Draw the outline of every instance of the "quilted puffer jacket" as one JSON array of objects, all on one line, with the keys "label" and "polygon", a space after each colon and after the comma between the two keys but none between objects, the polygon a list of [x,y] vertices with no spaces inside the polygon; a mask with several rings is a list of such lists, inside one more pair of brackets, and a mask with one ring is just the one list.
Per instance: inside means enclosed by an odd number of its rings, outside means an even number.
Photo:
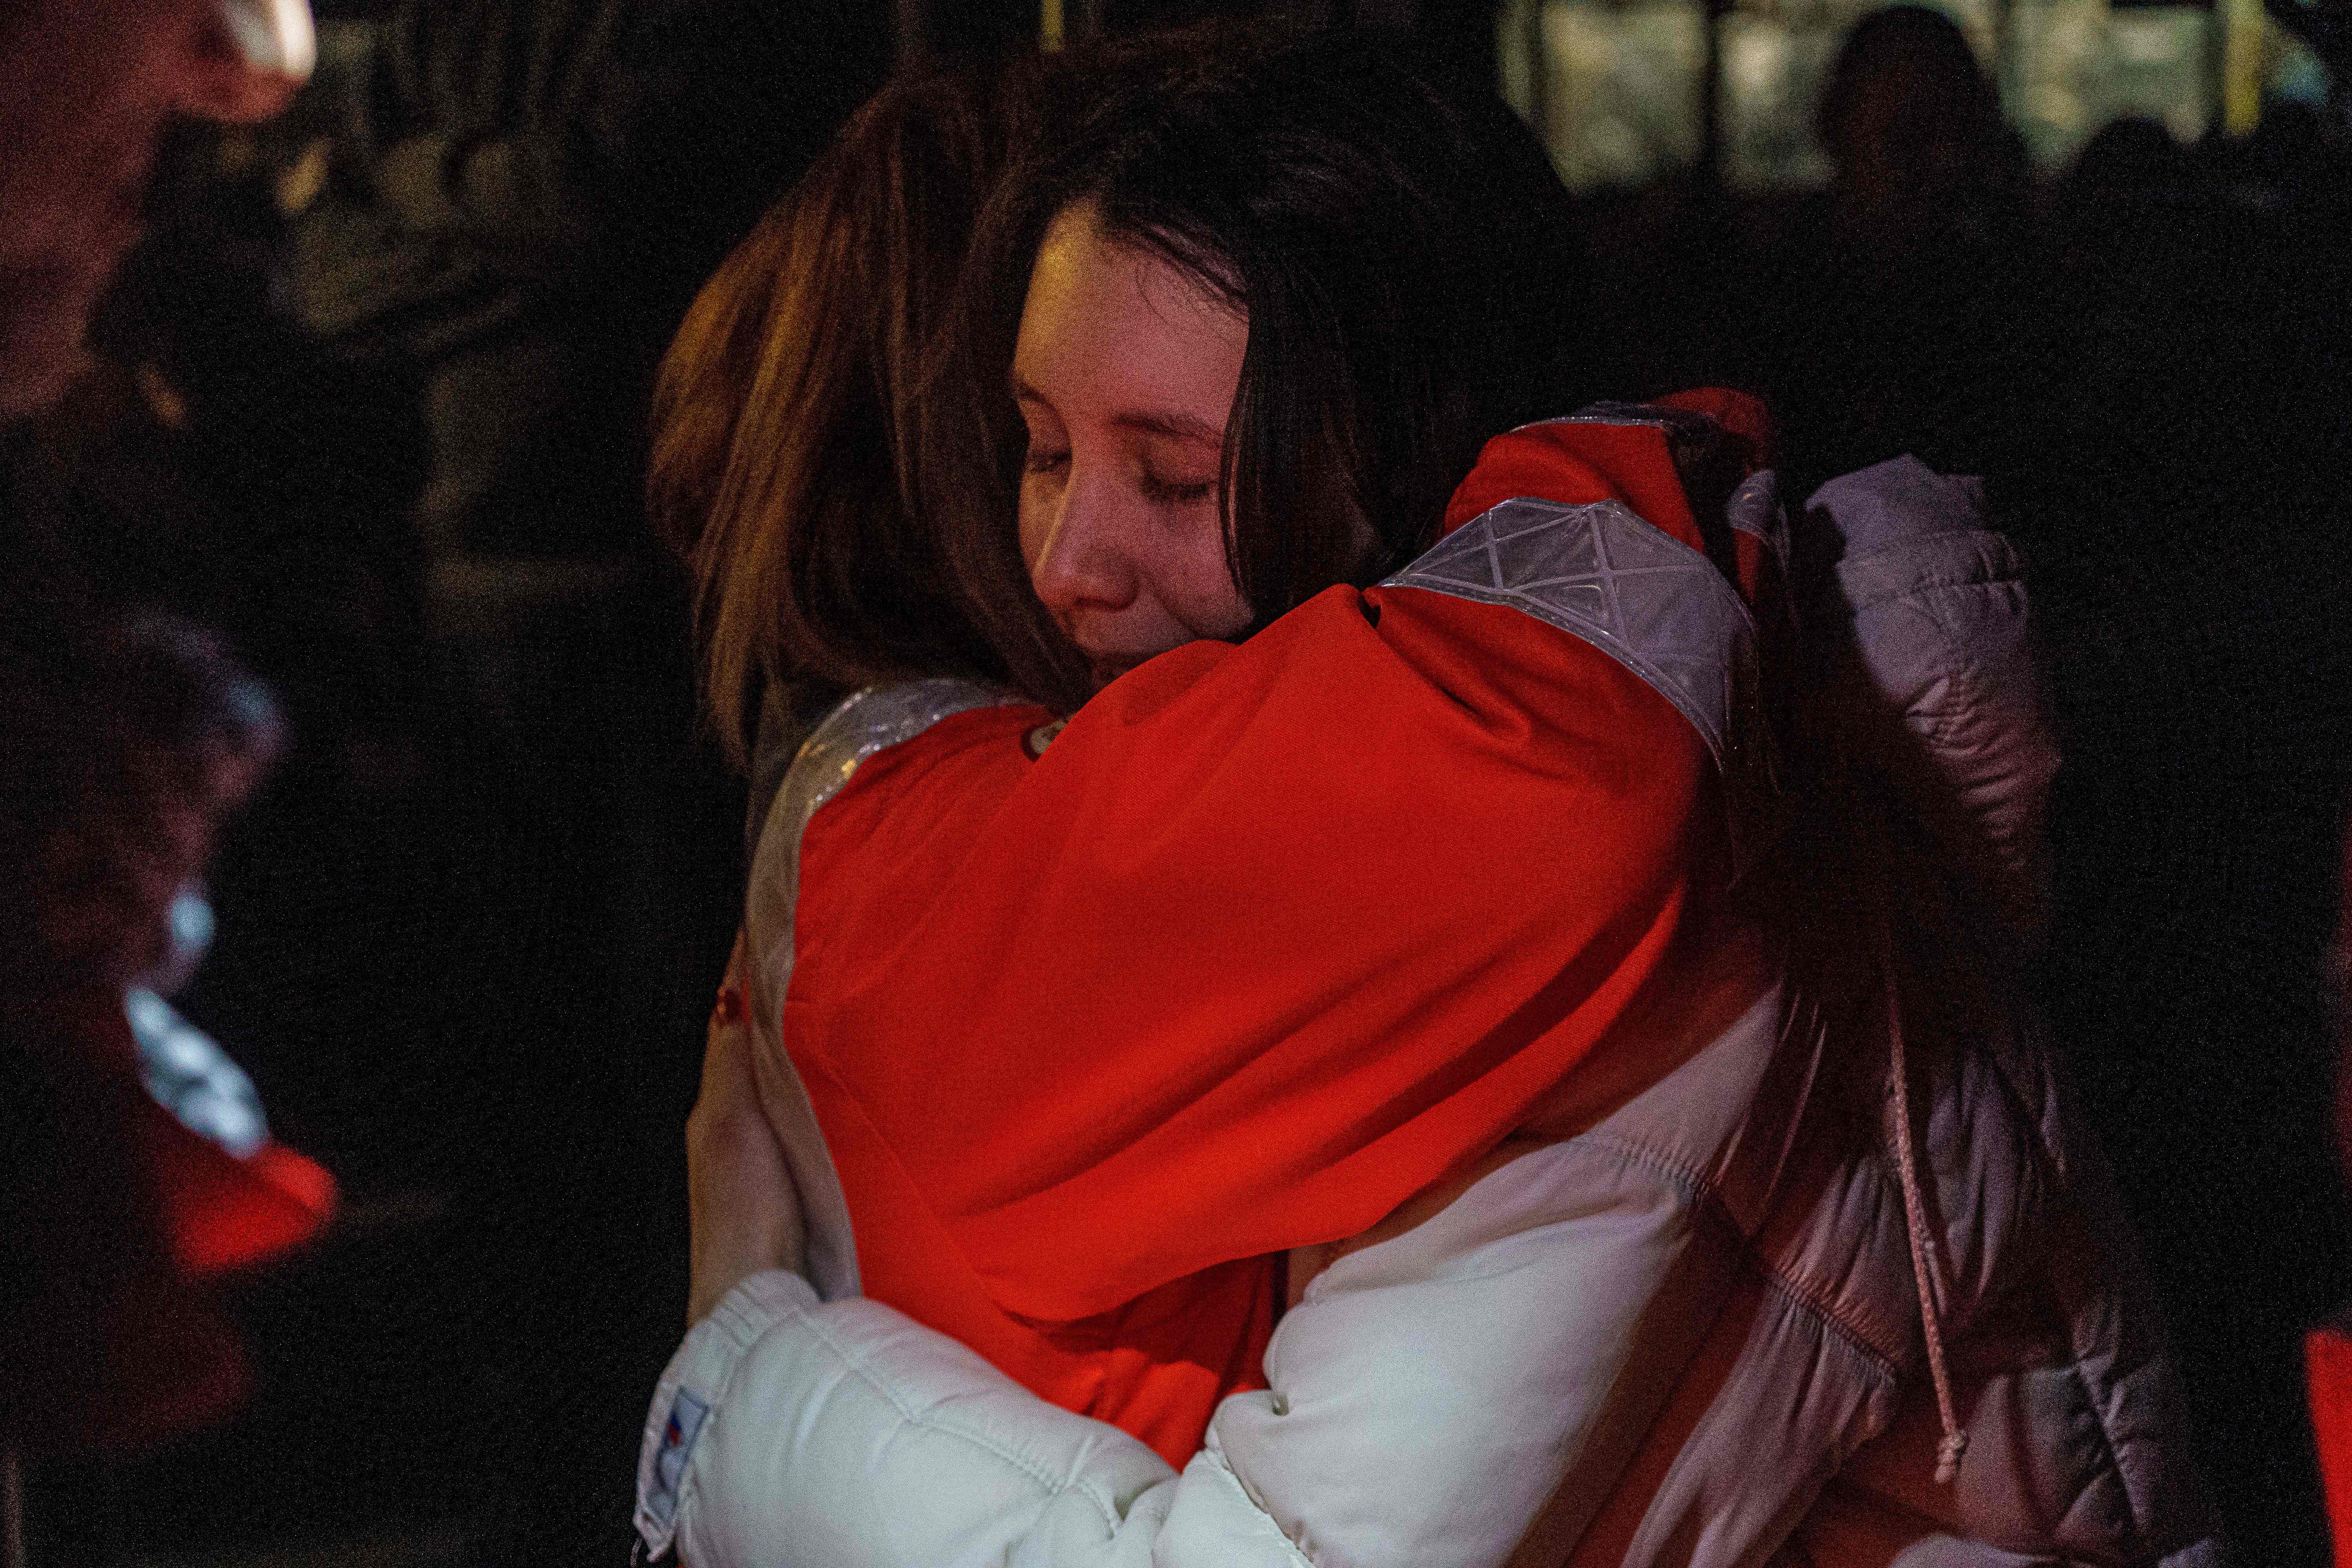
[{"label": "quilted puffer jacket", "polygon": [[[2035,695],[2018,568],[1969,488],[1905,458],[1825,487],[1794,533],[1765,522],[1801,593],[1810,698],[1795,726],[1822,764],[1804,792],[1818,808],[1790,829],[1710,940],[1761,978],[1702,1040],[1672,1043],[1678,1067],[1590,1129],[1494,1170],[1432,1219],[1324,1269],[1275,1331],[1263,1391],[1232,1395],[1181,1473],[1120,1430],[1047,1405],[956,1343],[856,1293],[856,1247],[822,1136],[781,1051],[761,1056],[812,1237],[804,1271],[755,1275],[690,1331],[657,1387],[641,1458],[637,1524],[646,1547],[702,1567],[980,1564],[1664,1565],[2205,1568],[2221,1561],[2182,1430],[2181,1403],[2097,1152],[2071,1121],[2050,1047],[2006,974],[2037,921],[2039,805],[2055,765]],[[864,758],[989,695],[933,681],[854,696],[804,745],[767,819],[749,915],[755,1020],[772,1030],[789,952],[799,830]]]}]

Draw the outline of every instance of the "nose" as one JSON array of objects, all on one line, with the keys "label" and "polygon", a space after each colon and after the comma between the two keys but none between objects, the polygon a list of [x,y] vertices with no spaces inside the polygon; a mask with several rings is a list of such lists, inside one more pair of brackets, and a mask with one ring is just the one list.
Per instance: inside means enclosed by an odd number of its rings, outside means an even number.
[{"label": "nose", "polygon": [[284,109],[312,71],[316,58],[316,38],[308,0],[205,0],[205,13],[181,69],[178,108],[191,116],[229,123],[247,123],[269,119]]},{"label": "nose", "polygon": [[1135,601],[1139,582],[1126,541],[1127,532],[1115,495],[1104,493],[1111,487],[1089,484],[1075,474],[1049,519],[1044,542],[1031,568],[1032,583],[1041,601],[1059,617],[1083,611],[1117,612]]}]

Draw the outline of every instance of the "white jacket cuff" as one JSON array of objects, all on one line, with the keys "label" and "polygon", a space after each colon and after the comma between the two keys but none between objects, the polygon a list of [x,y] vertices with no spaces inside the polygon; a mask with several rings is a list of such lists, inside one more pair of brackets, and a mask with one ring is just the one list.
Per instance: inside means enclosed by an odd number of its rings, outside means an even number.
[{"label": "white jacket cuff", "polygon": [[824,1302],[800,1276],[775,1270],[740,1284],[687,1338],[658,1385],[641,1450],[636,1527],[653,1556],[674,1549],[695,1568],[945,1568],[981,1563],[1032,1568],[1303,1568],[1305,1560],[1216,1460],[1202,1455],[1181,1481],[1151,1449],[1115,1427],[1050,1406],[960,1344],[868,1300]]}]

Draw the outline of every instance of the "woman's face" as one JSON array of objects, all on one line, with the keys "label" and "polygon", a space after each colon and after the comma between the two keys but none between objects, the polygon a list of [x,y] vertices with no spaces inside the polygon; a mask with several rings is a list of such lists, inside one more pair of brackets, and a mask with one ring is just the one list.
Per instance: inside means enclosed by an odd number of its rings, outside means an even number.
[{"label": "woman's face", "polygon": [[1238,636],[1253,618],[1226,566],[1219,492],[1224,434],[1247,344],[1247,320],[1165,261],[1104,237],[1090,203],[1067,208],[1049,227],[1032,272],[1010,383],[1028,431],[1028,448],[1019,501],[1019,539],[1034,589],[1060,626],[1094,662],[1098,684],[1187,641]]}]

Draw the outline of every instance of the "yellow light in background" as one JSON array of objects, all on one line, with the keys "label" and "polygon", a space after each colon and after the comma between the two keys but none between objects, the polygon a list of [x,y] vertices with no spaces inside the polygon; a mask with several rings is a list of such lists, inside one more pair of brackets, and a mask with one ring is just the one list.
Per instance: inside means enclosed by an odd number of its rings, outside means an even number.
[{"label": "yellow light in background", "polygon": [[2267,35],[2270,26],[2261,0],[2218,0],[2219,19],[2225,29],[2223,76],[2222,125],[2225,134],[2234,138],[2251,134],[2259,121],[2270,51]]},{"label": "yellow light in background", "polygon": [[1063,47],[1065,36],[1064,0],[1042,0],[1040,45],[1047,52],[1057,51]]}]

